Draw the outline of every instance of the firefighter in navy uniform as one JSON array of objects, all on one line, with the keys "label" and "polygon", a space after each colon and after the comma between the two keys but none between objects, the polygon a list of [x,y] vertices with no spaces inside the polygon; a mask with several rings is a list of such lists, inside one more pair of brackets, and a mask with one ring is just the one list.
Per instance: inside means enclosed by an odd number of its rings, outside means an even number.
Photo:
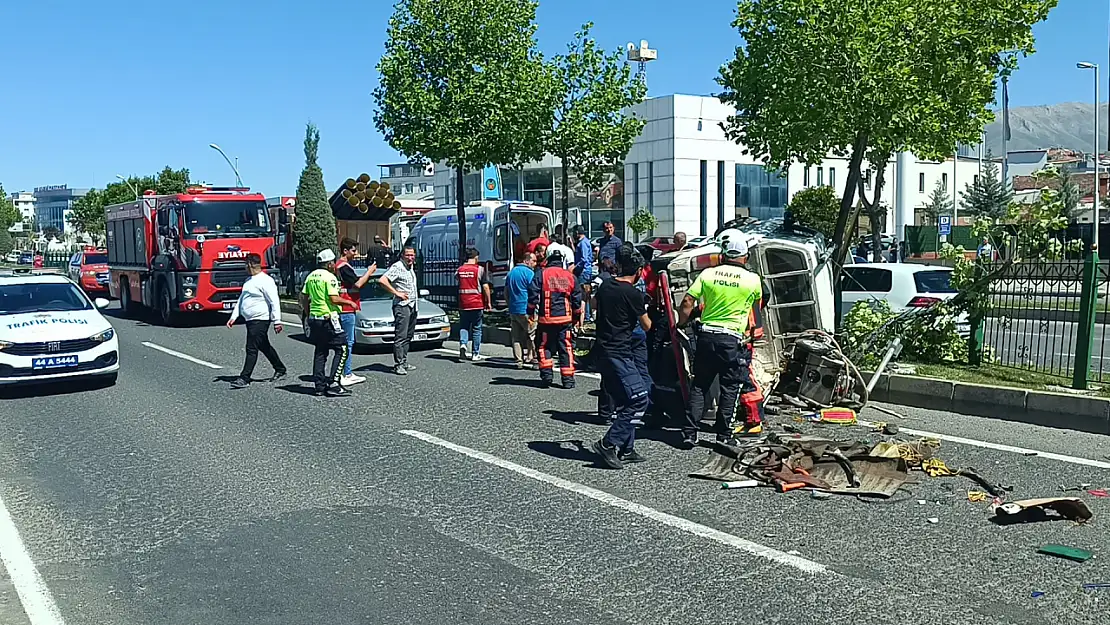
[{"label": "firefighter in navy uniform", "polygon": [[569,389],[575,386],[575,370],[573,328],[576,324],[580,325],[582,317],[582,292],[573,273],[563,267],[564,258],[561,250],[550,251],[547,257],[548,266],[536,270],[534,279],[529,288],[527,312],[537,324],[535,344],[538,356],[541,381],[546,388],[554,382],[554,356],[558,354],[563,388]]},{"label": "firefighter in navy uniform", "polygon": [[[763,395],[752,374],[753,336],[761,330],[757,310],[763,299],[762,281],[758,275],[747,269],[748,249],[746,235],[731,228],[716,237],[723,249],[723,264],[704,270],[689,288],[679,311],[679,326],[685,325],[692,315],[698,300],[703,302],[694,358],[687,421],[683,428],[683,445],[690,449],[697,445],[699,424],[704,415],[713,382],[719,377],[720,389],[715,427],[717,442],[729,443],[737,436],[760,436],[763,432]],[[742,413],[744,421],[734,426],[734,419],[739,419]]]}]

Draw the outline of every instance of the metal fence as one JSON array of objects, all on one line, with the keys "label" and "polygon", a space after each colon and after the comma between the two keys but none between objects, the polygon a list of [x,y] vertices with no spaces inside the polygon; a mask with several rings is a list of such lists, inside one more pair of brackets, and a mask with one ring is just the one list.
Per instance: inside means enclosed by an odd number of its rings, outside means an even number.
[{"label": "metal fence", "polygon": [[1003,366],[1029,370],[1062,378],[1061,384],[1074,377],[1077,353],[1083,361],[1088,355],[1083,347],[1083,341],[1091,340],[1088,380],[1100,382],[1110,380],[1110,355],[1107,351],[1105,330],[1108,289],[1110,285],[1110,263],[1089,264],[1094,272],[1094,292],[1095,322],[1092,333],[1086,331],[1083,307],[1084,303],[1085,263],[1081,261],[1053,261],[1049,262],[1027,262],[995,267],[1000,273],[992,279],[989,288],[989,299],[982,325],[985,356]]},{"label": "metal fence", "polygon": [[426,289],[431,293],[424,298],[438,305],[446,310],[455,310],[458,306],[458,281],[456,275],[459,265],[459,251],[457,245],[443,244],[422,249],[418,251],[416,269],[419,288]]}]

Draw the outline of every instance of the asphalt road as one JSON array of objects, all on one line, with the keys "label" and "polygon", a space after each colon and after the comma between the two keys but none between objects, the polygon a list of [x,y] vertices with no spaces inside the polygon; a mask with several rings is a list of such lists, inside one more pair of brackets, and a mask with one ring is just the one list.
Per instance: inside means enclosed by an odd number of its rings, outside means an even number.
[{"label": "asphalt road", "polygon": [[[984,334],[987,345],[993,348],[995,357],[1003,364],[1034,368],[1049,373],[1071,373],[1073,366],[1078,335],[1078,324],[1067,322],[1022,319],[987,318],[984,322]],[[1105,379],[1110,381],[1110,345],[1107,341],[1106,325],[1095,323],[1091,359],[1091,370]]]},{"label": "asphalt road", "polygon": [[[650,461],[618,472],[597,469],[582,448],[605,431],[594,418],[596,380],[585,376],[575,391],[538,389],[535,372],[519,372],[499,361],[458,365],[448,353],[425,350],[412,359],[420,368],[404,379],[388,373],[388,355],[357,355],[356,366],[369,378],[350,399],[324,400],[311,397],[304,382],[231,391],[223,378],[239,370],[243,331],[220,326],[167,329],[119,319],[122,371],[116,388],[95,390],[66,387],[49,396],[29,394],[0,402],[0,623],[16,625],[96,624],[488,624],[961,623],[1109,623],[1110,590],[1083,590],[1082,583],[1110,582],[1110,500],[1086,496],[1096,519],[1085,527],[1062,521],[1003,526],[992,524],[987,504],[967,502],[968,480],[925,477],[887,504],[844,497],[818,501],[803,493],[777,494],[769,489],[730,491],[685,476],[703,462],[705,451],[677,451],[675,432],[643,432],[638,448]],[[867,410],[863,417],[970,440],[944,443],[940,455],[954,467],[973,466],[994,480],[1014,485],[1016,497],[1055,496],[1060,484],[1110,485],[1110,437],[899,408],[906,420]],[[310,347],[284,336],[275,342],[295,373],[308,373]],[[1099,556],[1082,564],[1034,553],[1049,542],[1089,549]],[[215,369],[147,346],[144,341],[223,368]],[[876,438],[864,427],[850,429],[852,437]],[[1061,456],[1028,455],[1007,445]]]}]

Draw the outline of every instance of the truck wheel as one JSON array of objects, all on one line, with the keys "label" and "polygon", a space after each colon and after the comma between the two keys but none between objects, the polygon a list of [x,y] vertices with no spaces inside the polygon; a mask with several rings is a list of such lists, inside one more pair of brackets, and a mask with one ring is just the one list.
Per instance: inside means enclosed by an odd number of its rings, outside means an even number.
[{"label": "truck wheel", "polygon": [[167,326],[174,326],[177,317],[174,311],[168,288],[164,285],[159,288],[158,309],[158,314],[161,324]]},{"label": "truck wheel", "polygon": [[120,279],[120,303],[121,313],[126,317],[132,317],[136,312],[136,307],[132,299],[130,290],[129,281],[125,279]]}]

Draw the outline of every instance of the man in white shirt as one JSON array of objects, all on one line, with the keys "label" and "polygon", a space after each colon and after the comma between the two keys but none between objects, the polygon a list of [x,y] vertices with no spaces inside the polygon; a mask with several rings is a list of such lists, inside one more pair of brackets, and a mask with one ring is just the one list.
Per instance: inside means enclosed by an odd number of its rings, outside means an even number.
[{"label": "man in white shirt", "polygon": [[556,251],[560,252],[562,259],[561,266],[565,269],[572,265],[575,257],[575,253],[571,248],[556,241],[552,241],[550,245],[547,248],[547,255],[550,256]]},{"label": "man in white shirt", "polygon": [[405,247],[399,260],[393,264],[379,280],[379,284],[394,297],[392,309],[394,316],[394,335],[393,352],[395,363],[394,372],[399,375],[405,375],[416,367],[406,362],[411,342],[414,337],[417,317],[418,294],[417,277],[414,267],[416,256],[415,248]]},{"label": "man in white shirt", "polygon": [[271,346],[268,335],[269,327],[273,323],[275,333],[281,334],[283,328],[280,316],[280,304],[277,287],[273,279],[261,270],[261,257],[257,254],[249,254],[246,259],[247,269],[251,277],[244,283],[240,296],[234,307],[227,326],[231,328],[239,317],[243,319],[247,328],[246,355],[243,368],[238,378],[231,383],[233,390],[248,387],[260,350],[274,368],[274,374],[270,381],[278,381],[286,376],[287,371],[275,349]]}]

